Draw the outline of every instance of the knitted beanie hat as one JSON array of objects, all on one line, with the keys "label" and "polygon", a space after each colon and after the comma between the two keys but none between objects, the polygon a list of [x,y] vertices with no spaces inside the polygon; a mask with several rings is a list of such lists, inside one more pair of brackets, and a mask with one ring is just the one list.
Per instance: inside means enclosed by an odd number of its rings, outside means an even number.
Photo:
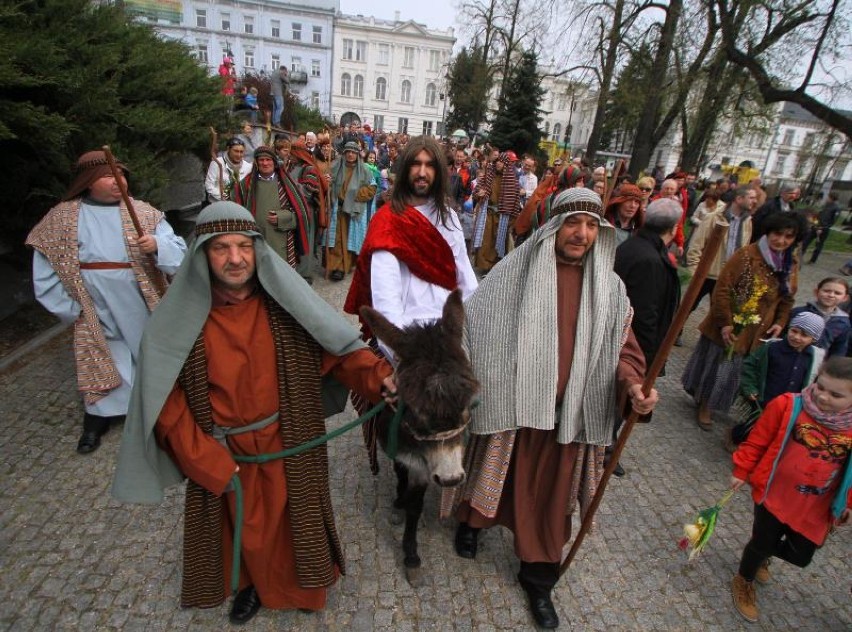
[{"label": "knitted beanie hat", "polygon": [[789,326],[798,328],[804,333],[818,341],[824,332],[825,323],[824,319],[820,316],[811,312],[802,312],[795,316],[791,321]]}]

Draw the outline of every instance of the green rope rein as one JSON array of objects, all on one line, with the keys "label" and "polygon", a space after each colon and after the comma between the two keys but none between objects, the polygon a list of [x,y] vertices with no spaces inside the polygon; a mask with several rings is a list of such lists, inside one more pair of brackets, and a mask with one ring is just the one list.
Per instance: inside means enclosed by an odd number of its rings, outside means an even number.
[{"label": "green rope rein", "polygon": [[[275,460],[297,455],[323,444],[361,425],[378,414],[387,406],[387,402],[382,401],[363,415],[339,428],[302,444],[278,452],[253,455],[233,455],[233,459],[239,463],[248,463],[263,464]],[[238,473],[235,473],[231,480],[233,487],[236,511],[233,542],[233,556],[231,574],[231,584],[232,592],[236,593],[238,588],[241,553],[241,545],[243,518],[243,492]],[[398,447],[398,434],[404,410],[404,404],[400,401],[389,425],[386,453],[390,459],[395,459]]]}]

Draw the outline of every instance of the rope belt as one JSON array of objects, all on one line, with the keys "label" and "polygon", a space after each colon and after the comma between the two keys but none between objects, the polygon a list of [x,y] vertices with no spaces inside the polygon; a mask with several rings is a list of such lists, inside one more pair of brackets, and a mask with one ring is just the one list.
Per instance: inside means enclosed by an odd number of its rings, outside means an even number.
[{"label": "rope belt", "polygon": [[[253,455],[232,455],[235,462],[260,464],[297,455],[323,444],[361,425],[379,413],[388,405],[383,400],[363,415],[339,428],[299,445],[278,452]],[[238,588],[241,551],[241,543],[243,519],[243,492],[238,474],[235,472],[230,482],[228,492],[233,487],[236,514],[234,528],[231,584],[232,592],[236,593]],[[271,416],[243,427],[229,428],[214,425],[212,436],[224,444],[228,435],[239,434],[259,430],[269,425],[278,419],[278,412]],[[400,400],[389,427],[386,453],[391,459],[395,458],[398,444],[398,433],[405,406]]]},{"label": "rope belt", "polygon": [[132,267],[131,263],[127,262],[80,262],[80,269],[95,270],[127,269]]}]

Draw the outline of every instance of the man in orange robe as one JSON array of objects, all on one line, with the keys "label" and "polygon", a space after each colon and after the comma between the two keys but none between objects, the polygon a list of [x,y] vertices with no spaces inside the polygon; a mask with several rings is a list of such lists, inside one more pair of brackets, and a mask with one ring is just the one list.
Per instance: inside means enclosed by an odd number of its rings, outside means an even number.
[{"label": "man in orange robe", "polygon": [[137,390],[133,394],[113,491],[119,499],[141,502],[160,500],[164,486],[187,477],[182,606],[211,607],[220,604],[230,591],[233,537],[237,516],[233,479],[237,476],[244,493],[238,592],[229,615],[232,623],[245,624],[261,607],[318,610],[325,606],[326,590],[344,570],[342,549],[335,528],[328,487],[327,455],[324,445],[296,455],[259,464],[237,462],[234,457],[273,453],[301,444],[325,433],[324,421],[330,400],[344,401],[348,389],[375,403],[383,388],[394,391],[390,366],[360,343],[357,331],[310,289],[297,273],[266,246],[251,215],[233,202],[220,202],[209,206],[199,217],[190,260],[181,269],[143,339]]}]

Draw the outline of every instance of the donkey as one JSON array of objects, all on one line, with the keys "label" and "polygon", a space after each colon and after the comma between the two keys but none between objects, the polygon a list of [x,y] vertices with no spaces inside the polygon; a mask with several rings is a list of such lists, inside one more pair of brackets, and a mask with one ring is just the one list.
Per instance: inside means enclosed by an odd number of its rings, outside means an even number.
[{"label": "donkey", "polygon": [[[396,327],[377,311],[367,306],[360,308],[361,316],[377,336],[393,349],[397,359],[395,379],[399,396],[405,407],[399,430],[397,452],[393,466],[397,477],[397,495],[393,506],[405,513],[405,527],[403,539],[404,566],[408,581],[413,584],[418,581],[421,562],[417,547],[417,526],[422,513],[425,491],[430,481],[444,488],[459,485],[466,479],[463,465],[464,433],[479,386],[470,362],[462,346],[464,315],[460,290],[454,290],[445,302],[441,319],[432,323],[411,325],[403,329]],[[377,422],[378,438],[383,449],[387,449],[388,431],[393,413],[385,410]]]}]

